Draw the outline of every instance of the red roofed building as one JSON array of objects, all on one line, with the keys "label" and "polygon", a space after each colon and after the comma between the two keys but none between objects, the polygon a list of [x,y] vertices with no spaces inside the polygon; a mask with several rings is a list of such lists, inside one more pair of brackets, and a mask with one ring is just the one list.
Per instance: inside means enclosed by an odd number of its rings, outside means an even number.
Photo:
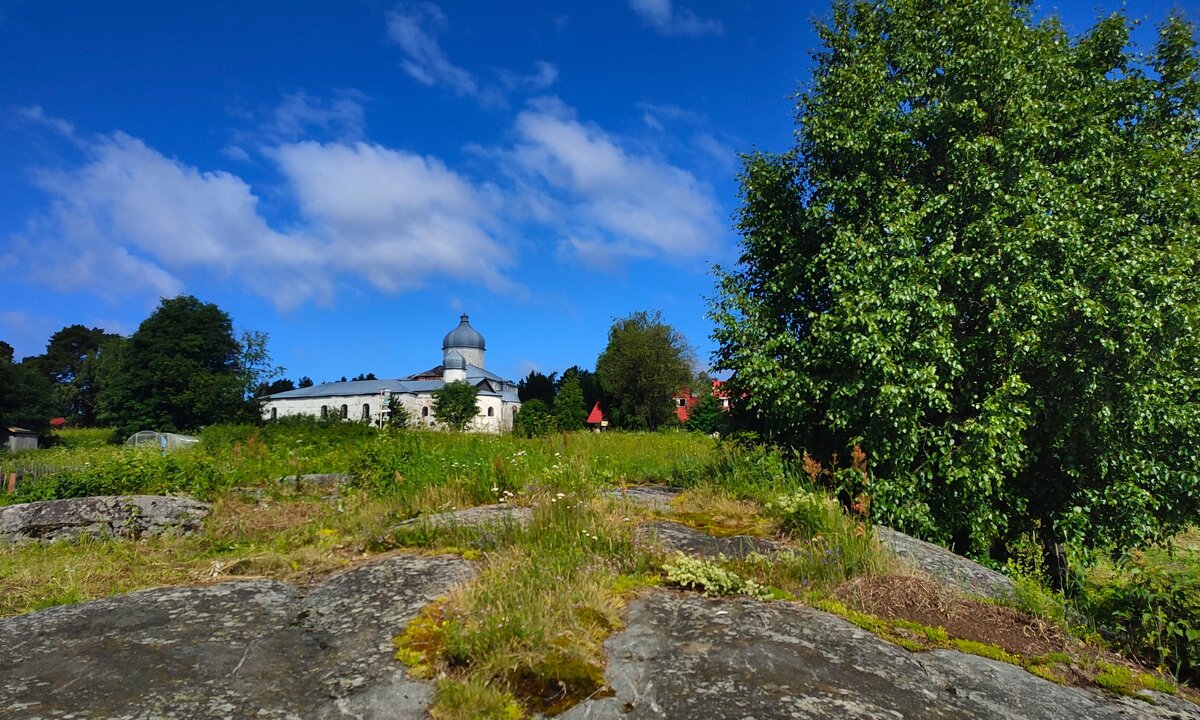
[{"label": "red roofed building", "polygon": [[[699,396],[693,393],[690,387],[685,386],[672,398],[676,415],[680,422],[685,423],[689,420],[691,410],[699,400]],[[712,380],[711,394],[720,399],[722,410],[728,410],[730,405],[727,393],[721,388],[726,381],[720,380]]]},{"label": "red roofed building", "polygon": [[604,415],[600,407],[600,403],[597,401],[588,416],[585,422],[595,430],[598,431],[607,427],[608,423],[607,419]]}]

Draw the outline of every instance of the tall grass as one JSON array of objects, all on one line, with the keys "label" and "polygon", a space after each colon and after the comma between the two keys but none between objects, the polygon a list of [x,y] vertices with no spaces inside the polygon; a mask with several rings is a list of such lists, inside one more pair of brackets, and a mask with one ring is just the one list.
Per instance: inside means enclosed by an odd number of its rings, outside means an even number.
[{"label": "tall grass", "polygon": [[[488,687],[504,696],[517,697],[531,709],[553,714],[604,687],[602,641],[619,626],[624,592],[655,568],[653,555],[635,542],[632,524],[618,510],[615,503],[572,495],[540,504],[527,528],[508,527],[507,542],[484,553],[485,566],[477,581],[457,591],[413,622],[398,640],[400,655],[420,674],[450,676],[456,691],[439,697],[439,702],[464,702],[461,686]],[[457,717],[471,717],[470,712],[459,707]],[[494,703],[496,695],[482,692],[480,696]],[[450,717],[448,707],[433,711]]]}]

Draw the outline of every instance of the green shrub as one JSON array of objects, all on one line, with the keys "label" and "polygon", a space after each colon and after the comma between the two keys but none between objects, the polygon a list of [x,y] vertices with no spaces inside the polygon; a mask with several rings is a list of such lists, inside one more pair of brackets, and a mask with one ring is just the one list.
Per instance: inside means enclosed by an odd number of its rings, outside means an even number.
[{"label": "green shrub", "polygon": [[1155,665],[1172,669],[1179,679],[1200,678],[1200,552],[1193,549],[1178,549],[1173,553],[1157,550],[1133,553],[1118,568],[1118,572],[1104,581],[1089,583],[1083,599],[1085,607],[1095,619],[1102,633],[1129,648],[1134,654]]}]

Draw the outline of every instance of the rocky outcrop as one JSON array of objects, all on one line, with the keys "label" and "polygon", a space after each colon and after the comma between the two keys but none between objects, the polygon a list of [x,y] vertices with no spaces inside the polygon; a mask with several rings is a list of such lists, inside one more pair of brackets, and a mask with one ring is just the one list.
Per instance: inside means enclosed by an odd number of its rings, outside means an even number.
[{"label": "rocky outcrop", "polygon": [[652,511],[665,512],[670,510],[672,501],[683,491],[677,489],[659,485],[646,485],[618,488],[605,491],[606,496],[631,501]]},{"label": "rocky outcrop", "polygon": [[13,505],[0,508],[0,542],[74,540],[82,536],[127,538],[134,539],[172,533],[185,535],[198,532],[209,511],[209,505],[188,498],[164,496],[134,495],[73,498]]},{"label": "rocky outcrop", "polygon": [[718,537],[710,535],[678,523],[667,521],[656,521],[642,524],[638,530],[638,536],[642,541],[657,544],[669,552],[681,552],[687,555],[715,558],[722,555],[729,558],[743,559],[752,553],[767,555],[778,552],[786,547],[781,543],[763,538],[745,535]]},{"label": "rocky outcrop", "polygon": [[1138,718],[1200,720],[1200,709],[1170,696],[1153,695],[1154,704],[1137,700],[1119,700],[1094,691],[1056,685],[1012,665],[952,651],[909,653],[837,617],[794,603],[709,598],[660,590],[649,593],[629,606],[626,628],[606,642],[609,660],[606,675],[614,695],[585,702],[562,715],[563,720],[624,720],[659,719],[755,720],[873,718],[1057,720],[1066,718],[1101,720]]},{"label": "rocky outcrop", "polygon": [[1003,574],[987,568],[946,549],[882,526],[875,526],[876,534],[881,544],[914,568],[928,574],[941,583],[958,589],[968,594],[1008,602],[1015,596],[1011,580]]},{"label": "rocky outcrop", "polygon": [[61,607],[0,621],[0,658],[4,658],[4,671],[0,676],[0,717],[32,720],[48,718],[361,718],[424,718],[433,689],[410,679],[393,657],[392,638],[420,608],[473,574],[471,564],[456,557],[395,556],[338,575],[305,592],[282,582],[258,580],[194,587],[149,590],[68,607]]},{"label": "rocky outcrop", "polygon": [[532,508],[502,504],[493,504],[473,507],[462,510],[419,516],[397,524],[395,528],[410,528],[423,525],[433,527],[471,527],[508,522],[520,525],[528,523],[532,516]]}]

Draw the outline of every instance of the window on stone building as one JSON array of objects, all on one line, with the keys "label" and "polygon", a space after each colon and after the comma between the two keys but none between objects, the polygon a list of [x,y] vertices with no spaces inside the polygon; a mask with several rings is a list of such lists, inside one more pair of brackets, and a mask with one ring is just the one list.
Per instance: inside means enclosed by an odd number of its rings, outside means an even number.
[{"label": "window on stone building", "polygon": [[348,419],[348,405],[344,404],[341,407],[341,419]]},{"label": "window on stone building", "polygon": [[423,407],[421,413],[422,418],[428,417],[429,413],[429,408],[427,407]]},{"label": "window on stone building", "polygon": [[277,417],[277,408],[272,407],[274,408],[271,408],[271,419],[276,421]]},{"label": "window on stone building", "polygon": [[487,416],[490,417],[494,416],[494,408],[488,406],[487,411]]},{"label": "window on stone building", "polygon": [[362,407],[362,420],[370,420],[370,404],[364,403]]},{"label": "window on stone building", "polygon": [[322,405],[320,409],[320,415],[321,419],[328,419],[328,406]]}]

